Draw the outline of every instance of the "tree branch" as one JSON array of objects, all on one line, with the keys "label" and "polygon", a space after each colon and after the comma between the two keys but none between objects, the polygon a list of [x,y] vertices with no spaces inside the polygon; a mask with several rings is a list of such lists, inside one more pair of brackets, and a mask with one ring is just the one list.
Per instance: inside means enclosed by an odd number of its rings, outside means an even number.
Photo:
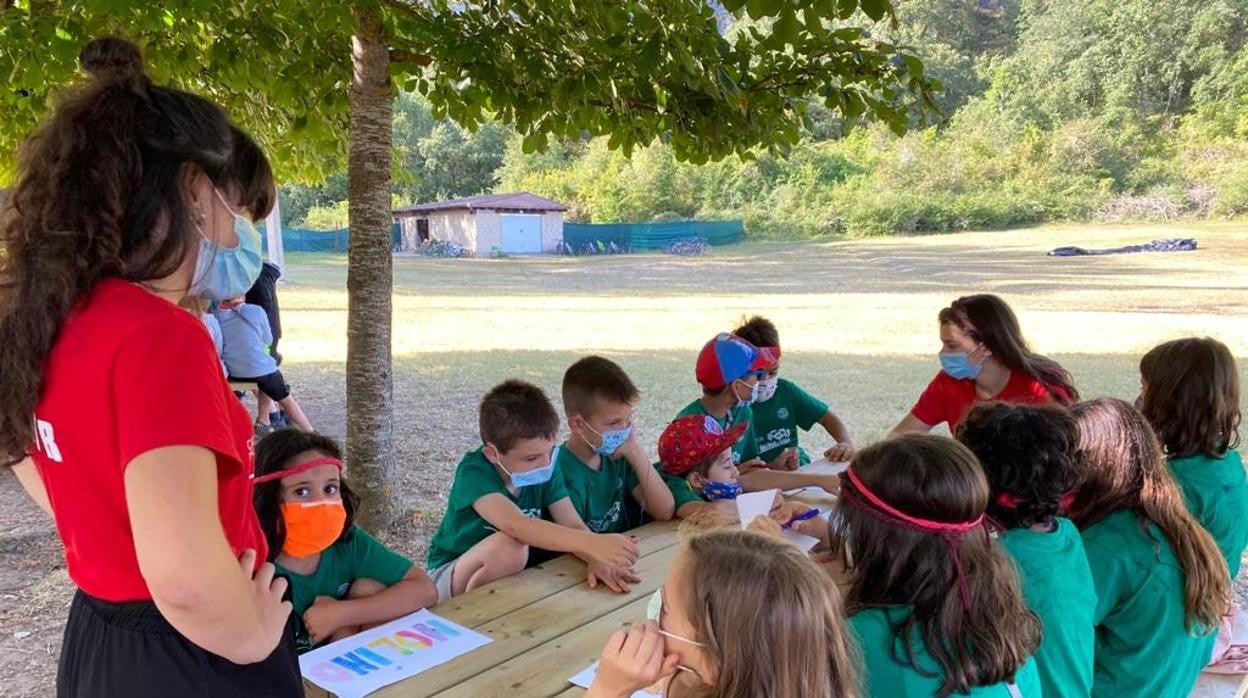
[{"label": "tree branch", "polygon": [[389,53],[390,59],[392,63],[409,63],[418,65],[423,67],[430,65],[433,61],[432,57],[425,53],[416,52],[409,49],[401,48],[390,48]]}]

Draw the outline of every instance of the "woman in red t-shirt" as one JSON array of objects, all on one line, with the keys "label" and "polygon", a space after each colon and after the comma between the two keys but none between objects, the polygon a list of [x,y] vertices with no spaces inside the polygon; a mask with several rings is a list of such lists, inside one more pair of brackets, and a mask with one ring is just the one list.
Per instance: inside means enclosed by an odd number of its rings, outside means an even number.
[{"label": "woman in red t-shirt", "polygon": [[889,437],[906,433],[927,432],[940,423],[947,423],[953,433],[974,403],[991,400],[1014,403],[1040,404],[1054,402],[1068,406],[1078,400],[1078,393],[1068,372],[1053,360],[1032,352],[1023,337],[1016,316],[1004,300],[990,293],[960,297],[939,313],[941,348],[939,355],[942,370],[928,385],[913,408],[890,433]]},{"label": "woman in red t-shirt", "polygon": [[[138,47],[118,39],[101,39],[85,47],[81,62],[92,78],[71,89],[21,151],[16,185],[8,192],[0,219],[0,337],[0,461],[13,468],[32,498],[55,519],[71,578],[78,587],[67,621],[57,678],[59,696],[225,695],[299,696],[302,692],[284,579],[274,580],[262,531],[251,504],[253,452],[250,420],[222,377],[212,341],[199,319],[174,305],[189,296],[215,300],[245,293],[261,269],[260,239],[251,219],[269,211],[274,194],[271,170],[257,147],[212,102],[153,84],[144,73]],[[155,408],[172,400],[180,406],[173,420]]]}]

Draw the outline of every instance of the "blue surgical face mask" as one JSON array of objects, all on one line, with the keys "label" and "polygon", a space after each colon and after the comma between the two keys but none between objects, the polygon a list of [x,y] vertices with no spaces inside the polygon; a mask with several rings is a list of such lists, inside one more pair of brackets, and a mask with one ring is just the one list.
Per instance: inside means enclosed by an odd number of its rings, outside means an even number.
[{"label": "blue surgical face mask", "polygon": [[977,378],[981,373],[983,365],[983,359],[978,363],[971,363],[967,352],[946,353],[942,352],[938,355],[943,371],[953,378],[961,380]]},{"label": "blue surgical face mask", "polygon": [[509,477],[512,485],[518,489],[526,487],[545,484],[551,480],[553,476],[558,449],[552,452],[550,463],[544,467],[521,473],[512,473],[501,463],[501,458],[495,462]]},{"label": "blue surgical face mask", "polygon": [[601,445],[596,446],[586,441],[595,453],[605,456],[610,456],[631,437],[633,430],[633,425],[631,424],[621,429],[599,432],[589,425],[587,421],[583,421],[584,426],[590,431],[599,436],[602,440]]},{"label": "blue surgical face mask", "polygon": [[260,234],[251,220],[233,211],[219,191],[214,189],[216,196],[234,217],[234,230],[239,243],[231,249],[212,241],[196,223],[201,238],[190,292],[192,296],[215,301],[223,300],[243,295],[251,288],[259,276],[263,262]]},{"label": "blue surgical face mask", "polygon": [[724,499],[730,499],[735,500],[743,491],[743,486],[738,482],[718,482],[708,481],[701,488],[702,495],[709,501],[714,501]]}]

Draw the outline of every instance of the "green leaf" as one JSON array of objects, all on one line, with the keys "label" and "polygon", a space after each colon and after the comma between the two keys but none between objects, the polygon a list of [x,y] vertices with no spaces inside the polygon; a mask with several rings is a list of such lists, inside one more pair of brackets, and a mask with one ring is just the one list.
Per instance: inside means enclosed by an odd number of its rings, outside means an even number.
[{"label": "green leaf", "polygon": [[860,6],[863,12],[870,18],[875,21],[879,21],[891,10],[888,0],[860,0]]}]

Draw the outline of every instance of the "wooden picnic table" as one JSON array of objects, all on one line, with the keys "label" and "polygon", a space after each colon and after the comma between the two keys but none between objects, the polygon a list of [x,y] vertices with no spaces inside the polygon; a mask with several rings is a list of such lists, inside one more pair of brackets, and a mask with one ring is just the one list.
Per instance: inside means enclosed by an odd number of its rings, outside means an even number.
[{"label": "wooden picnic table", "polygon": [[[431,612],[491,637],[493,642],[444,664],[370,694],[379,698],[457,698],[583,696],[585,691],[570,684],[568,679],[596,661],[611,632],[644,619],[650,595],[661,585],[678,550],[678,521],[653,522],[628,532],[639,539],[639,557],[635,569],[641,581],[625,594],[617,594],[602,586],[591,590],[585,583],[585,564],[568,554],[433,606]],[[820,490],[793,493],[793,497],[827,510],[832,499]],[[331,694],[305,681],[308,698],[325,698]]]}]

